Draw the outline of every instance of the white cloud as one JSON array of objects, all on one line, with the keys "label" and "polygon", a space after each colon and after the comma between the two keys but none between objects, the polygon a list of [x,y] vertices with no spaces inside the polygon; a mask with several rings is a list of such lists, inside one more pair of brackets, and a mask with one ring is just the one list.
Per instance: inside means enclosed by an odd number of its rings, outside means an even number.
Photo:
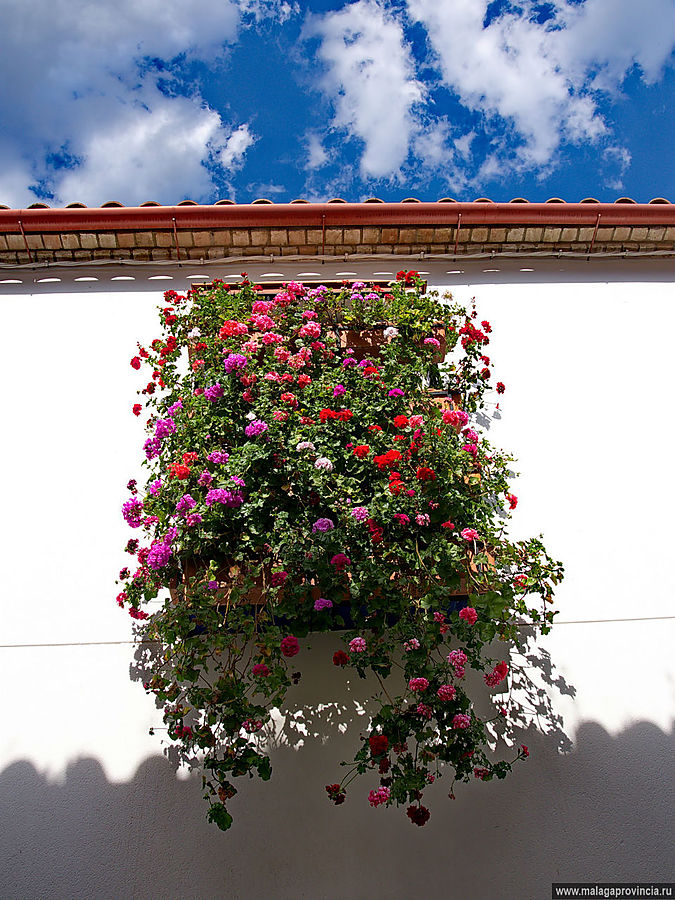
[{"label": "white cloud", "polygon": [[325,165],[328,160],[328,154],[323,144],[320,136],[314,132],[310,132],[307,136],[307,159],[305,167],[309,170],[314,170]]},{"label": "white cloud", "polygon": [[592,83],[594,87],[609,90],[616,90],[633,66],[638,65],[646,82],[653,83],[660,77],[673,49],[675,42],[675,4],[670,0],[588,0],[582,5],[573,5],[567,2],[559,4],[559,17],[565,28],[557,33],[556,46],[561,61],[578,81],[591,72],[597,72]]},{"label": "white cloud", "polygon": [[425,26],[443,81],[469,110],[480,112],[488,129],[497,120],[507,124],[507,132],[493,136],[493,145],[479,172],[479,177],[495,177],[508,165],[511,170],[536,169],[541,174],[550,171],[561,143],[592,143],[608,135],[608,128],[597,108],[597,90],[617,91],[630,68],[638,64],[646,81],[658,79],[675,45],[675,7],[670,0],[585,0],[583,4],[554,0],[554,18],[542,24],[534,19],[534,0],[522,0],[515,8],[507,8],[483,28],[489,0],[406,0],[410,17]]},{"label": "white cloud", "polygon": [[224,45],[235,40],[240,22],[240,5],[232,0],[212,4],[199,0],[117,0],[116,4],[76,0],[7,0],[0,7],[0,76],[4,89],[0,102],[0,112],[5,138],[0,145],[0,203],[23,206],[37,199],[30,186],[52,193],[56,204],[79,200],[91,205],[113,198],[129,204],[151,199],[172,203],[182,195],[205,200],[213,191],[213,181],[205,164],[236,165],[253,139],[246,124],[230,127],[196,95],[189,98],[173,96],[160,89],[159,75],[171,86],[171,70],[159,72],[144,61],[150,59],[170,61],[181,54],[210,61],[222,54]]},{"label": "white cloud", "polygon": [[[255,142],[256,137],[251,133],[247,124],[243,124],[230,134],[225,143],[225,145],[218,155],[221,165],[227,169],[235,169],[240,166],[247,150]],[[208,146],[211,140],[207,140],[204,146]]]},{"label": "white cloud", "polygon": [[556,33],[529,20],[525,14],[504,13],[484,29],[483,22],[487,4],[469,0],[455,0],[451,3],[439,3],[435,0],[407,0],[411,15],[425,25],[440,66],[444,82],[454,89],[465,106],[480,110],[487,116],[498,116],[511,122],[524,143],[520,153],[524,161],[534,166],[543,165],[551,159],[563,133],[575,139],[594,139],[604,132],[605,126],[590,98],[570,92],[570,85],[553,52]]},{"label": "white cloud", "polygon": [[327,69],[317,84],[334,105],[333,126],[361,139],[365,145],[360,162],[361,174],[367,178],[380,178],[395,175],[406,160],[412,135],[416,127],[413,107],[423,99],[423,86],[415,79],[412,57],[404,39],[402,25],[376,0],[359,0],[341,10],[310,18],[305,29],[305,36],[320,38],[317,56]]}]

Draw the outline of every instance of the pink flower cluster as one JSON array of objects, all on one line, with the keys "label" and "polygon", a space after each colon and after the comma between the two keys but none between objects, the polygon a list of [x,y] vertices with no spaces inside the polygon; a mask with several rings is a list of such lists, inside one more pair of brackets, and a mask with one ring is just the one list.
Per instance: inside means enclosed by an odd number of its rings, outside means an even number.
[{"label": "pink flower cluster", "polygon": [[363,637],[356,637],[349,642],[349,648],[351,652],[361,653],[366,651],[367,644]]},{"label": "pink flower cluster", "polygon": [[452,720],[452,728],[457,730],[461,730],[469,728],[471,723],[471,719],[469,715],[459,713],[454,716]]},{"label": "pink flower cluster", "polygon": [[455,699],[456,693],[456,689],[452,685],[444,684],[439,687],[437,691],[437,695],[440,700],[444,702],[449,702]]},{"label": "pink flower cluster", "polygon": [[424,677],[416,677],[410,679],[408,683],[408,688],[413,692],[422,692],[427,690],[429,686],[429,681]]},{"label": "pink flower cluster", "polygon": [[465,667],[468,659],[464,651],[458,649],[450,651],[447,659],[454,671],[455,678],[463,678],[465,674]]},{"label": "pink flower cluster", "polygon": [[371,790],[368,797],[369,804],[374,807],[384,804],[390,799],[390,787],[382,786],[377,791]]},{"label": "pink flower cluster", "polygon": [[473,625],[477,622],[478,617],[477,613],[475,609],[471,607],[466,607],[459,611],[459,618],[466,621],[469,625]]}]

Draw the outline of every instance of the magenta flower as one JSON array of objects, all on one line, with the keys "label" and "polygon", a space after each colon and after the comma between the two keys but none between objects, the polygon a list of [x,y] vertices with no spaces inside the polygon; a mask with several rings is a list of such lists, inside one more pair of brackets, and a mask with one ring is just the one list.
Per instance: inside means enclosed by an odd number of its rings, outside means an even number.
[{"label": "magenta flower", "polygon": [[367,644],[363,637],[356,637],[350,641],[349,646],[350,651],[356,653],[361,653],[366,651]]},{"label": "magenta flower", "polygon": [[223,396],[224,392],[222,385],[217,381],[214,385],[207,387],[204,391],[204,397],[211,402],[215,402],[215,401]]},{"label": "magenta flower", "polygon": [[267,431],[269,427],[267,423],[262,420],[253,420],[245,429],[245,433],[247,437],[256,437]]},{"label": "magenta flower", "polygon": [[331,559],[331,564],[334,565],[337,572],[342,572],[345,568],[351,564],[351,560],[348,556],[341,552],[334,555]]},{"label": "magenta flower", "polygon": [[329,609],[333,607],[333,603],[330,599],[319,597],[314,604],[314,611],[321,611],[325,609]]},{"label": "magenta flower", "polygon": [[142,522],[143,502],[136,496],[132,497],[123,504],[122,511],[123,516],[128,525],[133,528],[137,528],[141,526]]},{"label": "magenta flower", "polygon": [[362,506],[358,506],[353,508],[350,512],[351,516],[358,522],[363,522],[368,519],[370,515],[368,509]]},{"label": "magenta flower", "polygon": [[216,464],[223,464],[227,462],[229,458],[229,454],[223,451],[213,451],[207,455],[207,460]]},{"label": "magenta flower", "polygon": [[416,692],[422,692],[428,689],[429,685],[429,681],[424,677],[417,677],[409,680],[408,685],[409,690]]},{"label": "magenta flower", "polygon": [[230,374],[238,370],[245,368],[247,364],[247,357],[241,354],[235,353],[231,353],[223,360],[223,366],[226,372]]},{"label": "magenta flower", "polygon": [[461,536],[464,540],[469,541],[474,541],[479,539],[479,534],[475,529],[466,527],[461,532]]},{"label": "magenta flower", "polygon": [[196,506],[196,502],[193,497],[189,494],[185,494],[179,500],[176,505],[176,513],[184,513],[192,509]]},{"label": "magenta flower", "polygon": [[315,533],[325,533],[334,529],[334,524],[332,520],[328,518],[320,518],[312,525],[312,531]]}]

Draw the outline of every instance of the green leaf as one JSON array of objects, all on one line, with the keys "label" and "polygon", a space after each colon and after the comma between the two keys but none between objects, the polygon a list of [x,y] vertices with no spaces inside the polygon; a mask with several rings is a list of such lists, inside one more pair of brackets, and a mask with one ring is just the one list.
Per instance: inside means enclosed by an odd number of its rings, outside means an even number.
[{"label": "green leaf", "polygon": [[218,828],[224,831],[228,830],[232,824],[233,818],[222,803],[213,803],[210,808],[207,815],[207,820],[217,825]]}]

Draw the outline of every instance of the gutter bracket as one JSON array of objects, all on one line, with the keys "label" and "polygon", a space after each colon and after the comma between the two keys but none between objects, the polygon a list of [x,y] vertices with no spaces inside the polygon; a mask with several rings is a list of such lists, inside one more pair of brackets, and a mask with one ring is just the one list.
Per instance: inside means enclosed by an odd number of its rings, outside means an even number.
[{"label": "gutter bracket", "polygon": [[175,215],[173,218],[172,216],[173,231],[176,251],[179,264],[180,266],[181,257],[177,233],[177,225]]},{"label": "gutter bracket", "polygon": [[26,251],[28,255],[30,263],[33,263],[34,261],[31,251],[28,245],[27,240],[26,234],[24,230],[23,224],[21,218],[18,221],[19,226],[23,239]]}]

